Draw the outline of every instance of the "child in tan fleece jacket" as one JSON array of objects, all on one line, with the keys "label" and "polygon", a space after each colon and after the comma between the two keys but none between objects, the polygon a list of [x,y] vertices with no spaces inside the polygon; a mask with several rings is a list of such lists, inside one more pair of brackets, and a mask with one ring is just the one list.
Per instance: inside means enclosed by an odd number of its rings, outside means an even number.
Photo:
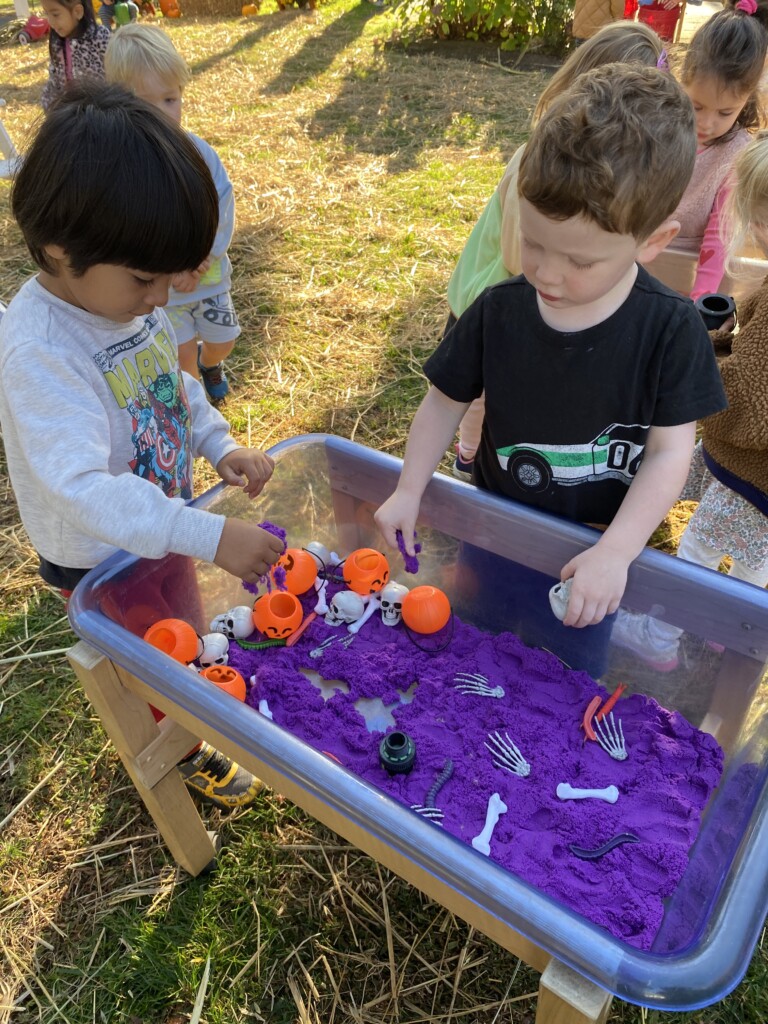
[{"label": "child in tan fleece jacket", "polygon": [[[739,307],[739,332],[721,331],[712,335],[716,350],[726,353],[719,366],[730,407],[703,420],[702,437],[695,450],[689,477],[681,498],[700,502],[680,539],[677,556],[715,570],[727,554],[733,560],[728,575],[764,588],[768,585],[768,277],[760,289]],[[768,253],[768,132],[761,132],[742,152],[735,162],[735,183],[727,210],[727,220],[731,225],[730,252],[738,252],[748,236]],[[681,630],[653,618],[621,611],[612,638],[614,642],[633,650],[661,671],[675,669]]]}]

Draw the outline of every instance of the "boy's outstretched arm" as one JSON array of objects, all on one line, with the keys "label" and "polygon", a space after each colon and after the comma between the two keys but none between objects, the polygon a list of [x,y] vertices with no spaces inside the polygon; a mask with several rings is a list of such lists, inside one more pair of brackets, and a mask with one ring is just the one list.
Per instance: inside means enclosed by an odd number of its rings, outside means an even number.
[{"label": "boy's outstretched arm", "polygon": [[414,417],[407,442],[403,467],[396,490],[376,512],[374,518],[386,541],[394,547],[396,543],[396,530],[402,531],[406,552],[414,556],[414,532],[422,495],[440,460],[452,441],[459,424],[470,403],[456,402],[434,387],[430,387]]},{"label": "boy's outstretched arm", "polygon": [[261,492],[273,473],[274,467],[274,461],[269,455],[257,449],[239,448],[225,455],[216,465],[216,471],[224,482],[232,486],[242,487],[250,499],[254,498]]},{"label": "boy's outstretched arm", "polygon": [[648,538],[678,498],[686,481],[695,440],[696,422],[670,427],[651,427],[641,465],[613,521],[595,545],[570,560],[561,571],[561,580],[574,577],[564,625],[580,627],[598,623],[607,615],[617,611],[625,589],[629,565],[642,551]]}]

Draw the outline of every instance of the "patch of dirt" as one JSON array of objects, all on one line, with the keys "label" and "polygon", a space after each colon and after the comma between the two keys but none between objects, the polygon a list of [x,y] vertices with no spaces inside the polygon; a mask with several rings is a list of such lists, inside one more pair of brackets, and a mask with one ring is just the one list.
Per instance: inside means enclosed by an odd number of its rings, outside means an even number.
[{"label": "patch of dirt", "polygon": [[383,45],[383,49],[395,49],[406,53],[427,54],[471,62],[476,61],[487,64],[498,64],[503,68],[525,72],[547,70],[554,73],[563,63],[563,59],[554,56],[533,52],[503,51],[494,43],[463,39],[439,40],[435,39],[418,41],[405,45],[397,40],[387,40]]}]

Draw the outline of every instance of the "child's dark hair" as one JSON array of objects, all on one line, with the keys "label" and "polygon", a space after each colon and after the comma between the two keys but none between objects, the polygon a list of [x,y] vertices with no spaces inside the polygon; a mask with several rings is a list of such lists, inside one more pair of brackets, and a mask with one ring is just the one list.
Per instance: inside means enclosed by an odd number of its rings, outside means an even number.
[{"label": "child's dark hair", "polygon": [[[55,0],[58,4],[71,12],[75,7],[80,6],[83,10],[83,15],[76,27],[68,38],[79,39],[88,31],[90,27],[96,25],[96,19],[92,0]],[[57,51],[63,50],[64,40],[51,26],[49,34],[49,54],[53,60]]]},{"label": "child's dark hair", "polygon": [[581,74],[567,91],[555,100],[535,127],[520,162],[518,193],[545,215],[559,221],[582,215],[607,232],[630,235],[642,243],[674,212],[693,171],[696,151],[695,119],[691,102],[671,75],[654,68],[614,63]]},{"label": "child's dark hair", "polygon": [[750,129],[760,127],[763,119],[763,111],[759,93],[759,87],[768,49],[768,0],[727,0],[725,8],[711,16],[694,34],[684,58],[679,77],[684,86],[698,78],[711,78],[716,80],[726,92],[740,95],[749,94],[749,98],[738,116],[732,130],[711,144],[723,143],[741,128]]},{"label": "child's dark hair", "polygon": [[118,86],[109,86],[101,82],[77,81],[69,84],[42,124],[16,176],[11,193],[12,210],[35,262],[46,272],[56,273],[45,253],[45,246],[56,245],[63,249],[73,274],[80,275],[96,264],[110,264],[150,273],[175,273],[196,268],[210,254],[218,224],[218,198],[212,177],[201,155],[187,134],[162,113]]}]

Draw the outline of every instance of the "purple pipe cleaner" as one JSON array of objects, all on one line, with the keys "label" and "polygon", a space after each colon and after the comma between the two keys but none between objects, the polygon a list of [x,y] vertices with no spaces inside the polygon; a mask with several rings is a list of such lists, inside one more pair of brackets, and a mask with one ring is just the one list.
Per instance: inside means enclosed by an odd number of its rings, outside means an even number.
[{"label": "purple pipe cleaner", "polygon": [[[260,586],[265,586],[267,593],[271,592],[273,583],[279,591],[287,590],[285,568],[277,565],[272,571],[259,577],[258,583],[250,583],[242,581],[243,589],[257,596]],[[258,526],[279,539],[283,545],[283,551],[287,550],[287,537],[286,530],[268,521],[262,521]]]},{"label": "purple pipe cleaner", "polygon": [[[417,556],[422,550],[422,545],[417,542],[414,545],[415,556],[411,556],[406,551],[402,531],[396,530],[396,537],[398,548],[403,558],[405,571],[408,573],[415,574],[419,572],[419,564]],[[414,532],[414,542],[418,535]]]}]

